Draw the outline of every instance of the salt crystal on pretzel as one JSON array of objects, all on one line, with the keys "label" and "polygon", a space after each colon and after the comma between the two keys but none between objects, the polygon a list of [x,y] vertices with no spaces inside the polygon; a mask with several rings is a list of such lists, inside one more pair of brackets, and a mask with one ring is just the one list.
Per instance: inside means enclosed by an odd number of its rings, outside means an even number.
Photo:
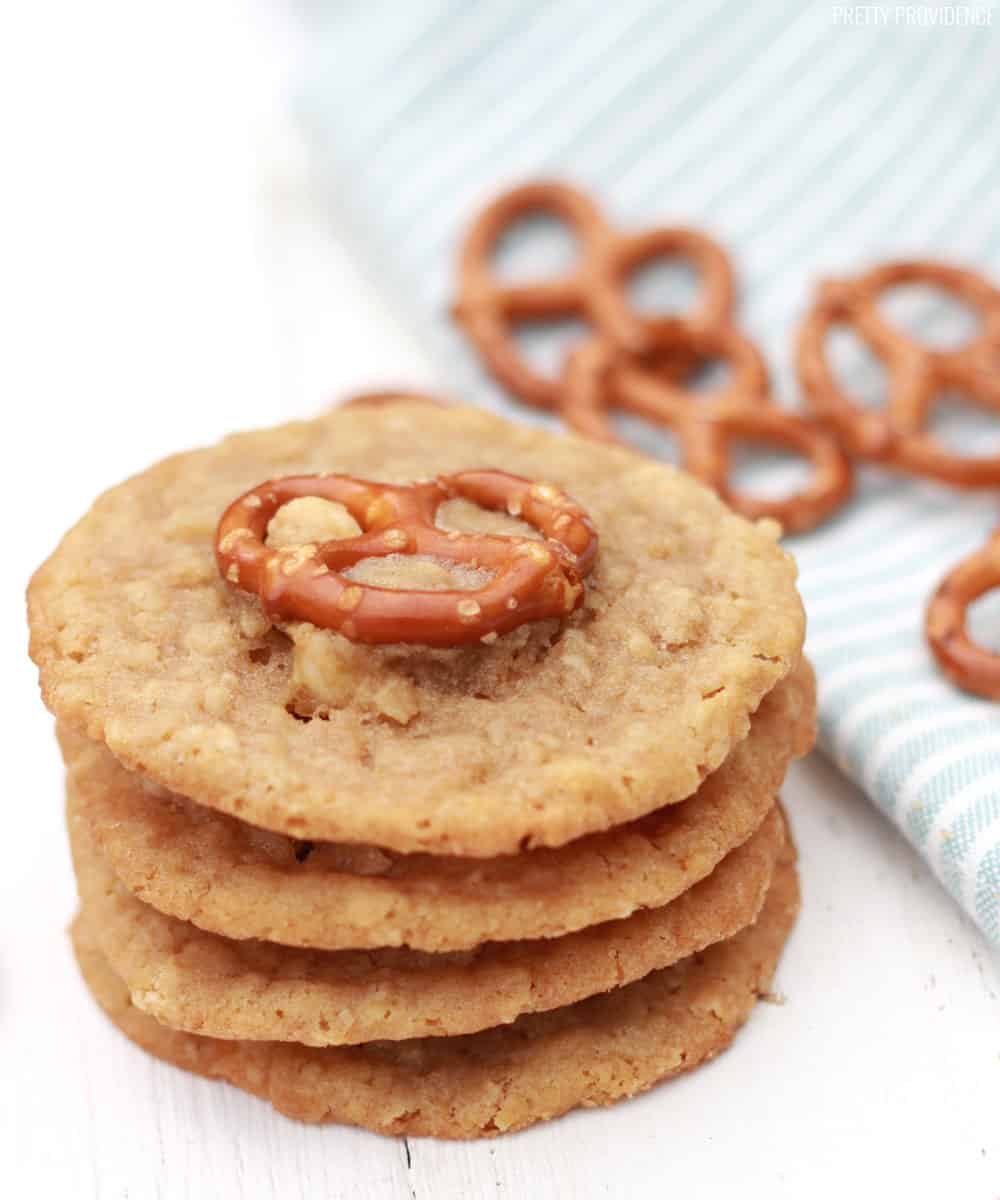
[{"label": "salt crystal on pretzel", "polygon": [[[259,597],[267,614],[284,621],[306,621],[364,643],[412,643],[433,646],[456,646],[501,635],[528,621],[565,616],[583,601],[583,577],[591,570],[599,539],[586,512],[556,487],[495,470],[475,470],[405,486],[377,483],[340,475],[293,476],[265,482],[236,499],[224,512],[216,532],[216,558],[222,578]],[[352,580],[343,573],[366,558],[410,553],[474,566],[492,574],[481,588],[429,590],[387,588]],[[267,546],[268,523],[284,505],[311,496],[342,504],[361,527],[360,535],[282,549]],[[545,542],[480,533],[457,534],[438,528],[434,519],[441,504],[457,496],[494,511],[507,512],[513,507],[544,536]]]}]

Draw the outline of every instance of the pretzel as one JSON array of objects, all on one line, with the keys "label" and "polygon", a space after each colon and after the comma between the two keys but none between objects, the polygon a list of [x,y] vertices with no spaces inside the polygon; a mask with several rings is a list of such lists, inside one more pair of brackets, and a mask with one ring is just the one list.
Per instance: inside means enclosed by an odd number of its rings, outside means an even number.
[{"label": "pretzel", "polygon": [[[646,318],[630,306],[626,291],[627,278],[641,264],[664,255],[681,255],[694,261],[703,279],[703,292],[689,319],[703,325],[727,323],[733,304],[734,287],[731,264],[720,246],[702,233],[685,228],[663,228],[629,236],[615,232],[589,198],[569,186],[551,181],[524,185],[500,196],[483,210],[468,232],[459,256],[458,295],[453,312],[497,381],[527,403],[548,410],[557,410],[561,399],[562,384],[532,368],[518,348],[511,328],[518,323],[575,316],[588,320],[603,336],[626,349],[638,351],[646,345]],[[576,268],[560,278],[530,283],[504,284],[497,279],[492,262],[499,238],[518,219],[539,212],[554,214],[573,230],[580,246]],[[683,371],[690,363],[678,360],[671,365],[674,372]]]},{"label": "pretzel", "polygon": [[[905,260],[881,264],[871,269],[848,285],[852,292],[852,307],[866,324],[877,341],[906,340],[917,346],[934,365],[949,364],[959,367],[972,363],[987,369],[996,369],[1000,360],[1000,292],[983,277],[972,271],[946,263],[928,260]],[[938,286],[978,310],[981,321],[980,333],[956,349],[938,349],[916,342],[883,318],[877,305],[882,293],[893,287],[909,283]]]},{"label": "pretzel", "polygon": [[337,407],[343,408],[360,407],[385,407],[399,402],[412,403],[424,403],[441,408],[449,407],[446,403],[434,397],[423,394],[406,390],[396,391],[367,392],[354,394],[341,401]]},{"label": "pretzel", "polygon": [[[849,454],[905,472],[968,488],[1000,485],[1000,456],[968,457],[947,449],[926,427],[935,398],[948,389],[958,390],[985,409],[1000,412],[1000,293],[977,274],[941,263],[914,261],[884,264],[851,281],[824,281],[798,335],[797,364],[801,385],[813,413],[833,430]],[[910,339],[887,323],[878,312],[877,300],[886,288],[905,282],[933,283],[968,301],[980,311],[982,331],[962,347],[952,350],[932,349]],[[886,410],[873,412],[854,402],[840,387],[829,365],[825,343],[831,327],[848,323],[884,365],[890,381]]]},{"label": "pretzel", "polygon": [[[655,372],[655,355],[626,355],[606,340],[595,339],[572,355],[566,367],[562,415],[571,427],[591,438],[621,444],[607,417],[608,408],[621,408],[670,429],[676,435],[685,469],[713,488],[728,505],[748,518],[773,517],[788,534],[813,528],[843,503],[853,490],[851,465],[833,437],[813,423],[772,406],[766,398],[766,376],[753,346],[733,330],[705,331],[677,319],[668,319],[647,324],[650,342],[668,352],[679,340],[700,354],[729,352],[740,363],[729,386],[708,395],[705,402]],[[735,437],[790,449],[808,459],[814,467],[813,480],[800,492],[782,499],[766,499],[735,491],[729,482],[730,444]],[[746,392],[739,389],[749,379],[755,383]]]},{"label": "pretzel", "polygon": [[[567,615],[583,601],[583,580],[593,564],[599,540],[587,513],[556,487],[494,470],[474,470],[403,486],[365,481],[342,475],[292,476],[263,483],[240,496],[225,511],[216,530],[216,559],[223,578],[260,598],[265,610],[274,618],[309,622],[364,643],[413,643],[431,646],[455,646],[476,641],[489,642],[525,622]],[[355,581],[343,574],[363,559],[397,554],[425,555],[491,572],[492,578],[480,588],[430,591],[384,588]],[[277,550],[265,544],[269,522],[283,505],[306,496],[342,503],[364,530],[357,536]],[[440,504],[451,497],[463,497],[483,507],[522,518],[543,534],[544,540],[441,530],[434,522]]]},{"label": "pretzel", "polygon": [[967,612],[969,605],[985,593],[1000,586],[1000,530],[997,530],[985,546],[952,568],[935,591],[926,610],[925,631],[929,646],[944,673],[961,689],[989,699],[1000,700],[1000,654],[989,650],[972,640],[967,630]]}]

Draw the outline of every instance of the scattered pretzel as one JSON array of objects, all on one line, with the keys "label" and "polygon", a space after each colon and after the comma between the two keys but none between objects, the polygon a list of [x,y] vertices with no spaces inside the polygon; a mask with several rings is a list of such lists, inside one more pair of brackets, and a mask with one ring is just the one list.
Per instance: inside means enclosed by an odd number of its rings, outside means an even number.
[{"label": "scattered pretzel", "polygon": [[[699,323],[712,326],[728,322],[733,304],[734,287],[731,264],[722,248],[704,234],[685,228],[662,228],[631,236],[614,232],[592,200],[569,186],[552,181],[524,185],[502,195],[485,208],[471,227],[460,252],[457,300],[453,312],[497,381],[525,402],[550,411],[559,408],[563,385],[532,368],[518,348],[512,332],[514,324],[575,316],[588,320],[599,332],[621,347],[636,351],[644,348],[646,318],[630,306],[625,289],[629,275],[645,262],[666,255],[681,255],[695,262],[703,281],[703,293],[689,318]],[[557,216],[571,228],[579,243],[579,260],[571,272],[554,280],[506,285],[497,279],[492,263],[497,244],[506,229],[523,217],[542,212]]]},{"label": "scattered pretzel", "polygon": [[[926,427],[935,398],[948,389],[958,390],[985,409],[1000,412],[1000,293],[975,273],[936,262],[911,261],[881,265],[854,280],[824,282],[798,336],[797,363],[801,385],[813,413],[833,430],[849,454],[908,473],[933,478],[958,487],[973,488],[1000,485],[1000,455],[972,458],[947,449]],[[977,336],[956,350],[938,350],[926,347],[893,328],[879,313],[877,302],[884,289],[905,282],[934,284],[971,303],[979,311],[982,328]],[[890,381],[886,410],[869,411],[846,395],[834,376],[826,354],[826,337],[832,326],[849,324],[884,365]]]},{"label": "scattered pretzel", "polygon": [[989,650],[972,640],[967,630],[967,611],[970,604],[984,594],[1000,585],[1000,529],[984,547],[955,566],[940,584],[931,599],[926,612],[925,629],[929,645],[942,670],[959,688],[988,699],[1000,700],[1000,654]]},{"label": "scattered pretzel", "polygon": [[[616,407],[670,429],[677,437],[684,467],[712,487],[732,508],[750,518],[773,517],[790,533],[810,530],[843,504],[854,487],[849,455],[966,488],[1000,485],[1000,455],[971,458],[948,450],[927,428],[931,408],[940,393],[955,388],[987,410],[1000,412],[1000,292],[978,274],[942,263],[917,260],[882,264],[852,280],[823,282],[798,336],[797,367],[801,386],[818,424],[771,404],[766,366],[753,345],[732,328],[733,276],[722,247],[693,230],[665,229],[629,237],[615,233],[588,197],[559,183],[536,183],[512,190],[490,204],[471,227],[460,254],[458,298],[453,311],[496,380],[524,401],[559,414],[575,431],[602,442],[622,443],[607,416]],[[986,547],[956,567],[940,585],[927,611],[927,637],[941,667],[960,687],[1000,700],[1000,657],[973,643],[965,629],[966,608],[980,594],[1000,585],[1000,529]],[[581,251],[573,271],[551,281],[505,285],[497,279],[491,263],[500,237],[516,220],[535,212],[553,213],[573,229]],[[891,325],[878,310],[882,292],[901,283],[935,284],[978,309],[981,329],[961,347],[947,350],[923,346]],[[696,261],[705,283],[700,302],[688,318],[650,319],[629,306],[624,286],[630,271],[663,254],[682,254]],[[731,441],[737,438],[788,448],[811,461],[813,481],[794,496],[772,501],[735,491],[729,483]],[[827,334],[836,325],[849,324],[882,362],[891,381],[885,412],[868,411],[841,390],[825,354]],[[596,335],[568,357],[560,377],[550,379],[533,369],[518,349],[512,333],[515,323],[569,317],[588,319]],[[708,358],[722,358],[732,369],[727,386],[694,394],[682,381],[693,365]]]},{"label": "scattered pretzel", "polygon": [[[479,641],[489,642],[525,622],[567,615],[583,598],[583,579],[595,560],[598,538],[588,514],[556,487],[494,470],[475,470],[404,486],[369,482],[342,475],[294,476],[266,482],[242,495],[226,509],[216,531],[216,558],[224,579],[259,597],[266,611],[277,619],[306,621],[336,631],[357,642],[453,646]],[[429,591],[385,588],[354,581],[343,573],[364,559],[398,554],[424,555],[489,571],[493,576],[482,588]],[[306,496],[342,503],[364,530],[356,536],[278,550],[265,545],[269,523],[282,505]],[[442,531],[434,522],[440,504],[451,497],[463,497],[483,507],[520,517],[539,530],[545,540]]]},{"label": "scattered pretzel", "polygon": [[[812,528],[844,501],[852,487],[850,464],[833,439],[815,426],[770,405],[767,366],[755,346],[731,327],[734,281],[728,257],[714,241],[691,229],[660,229],[629,236],[613,232],[589,198],[562,184],[537,182],[501,195],[478,216],[462,247],[459,268],[459,295],[454,311],[495,379],[524,401],[559,413],[576,430],[601,440],[620,442],[605,415],[610,407],[628,408],[673,429],[680,441],[686,468],[709,484],[744,516],[775,516],[789,533]],[[516,220],[536,211],[558,215],[575,232],[581,249],[577,265],[570,274],[544,282],[506,286],[498,281],[491,263],[500,237]],[[728,483],[729,443],[736,437],[792,448],[811,460],[817,469],[812,485],[788,499],[771,501],[734,492]],[[668,253],[690,257],[699,267],[704,283],[701,298],[687,318],[651,318],[630,307],[625,288],[628,275],[644,262]],[[568,358],[561,377],[552,379],[534,370],[519,352],[511,331],[515,322],[581,316],[595,327],[596,337]],[[723,358],[731,367],[731,379],[723,387],[695,395],[680,382],[692,367],[708,358]]]},{"label": "scattered pretzel", "polygon": [[[835,440],[815,424],[770,405],[766,393],[766,373],[752,344],[732,330],[707,331],[674,318],[647,324],[649,343],[668,353],[679,342],[696,353],[729,358],[737,364],[731,385],[706,395],[704,402],[654,370],[655,352],[643,358],[627,355],[607,341],[595,339],[576,352],[567,363],[562,417],[577,431],[598,440],[621,443],[606,415],[610,408],[619,407],[670,429],[678,440],[684,468],[714,489],[732,508],[751,519],[767,516],[778,520],[786,533],[801,532],[812,528],[845,502],[852,489],[852,467]],[[735,491],[729,483],[731,441],[736,438],[788,448],[810,460],[814,468],[813,479],[801,492],[782,499],[766,499]]]},{"label": "scattered pretzel", "polygon": [[441,408],[449,407],[446,403],[434,397],[421,393],[405,390],[398,391],[366,392],[353,395],[341,401],[337,407],[343,408],[358,407],[383,407],[402,402],[409,403],[424,403]]}]

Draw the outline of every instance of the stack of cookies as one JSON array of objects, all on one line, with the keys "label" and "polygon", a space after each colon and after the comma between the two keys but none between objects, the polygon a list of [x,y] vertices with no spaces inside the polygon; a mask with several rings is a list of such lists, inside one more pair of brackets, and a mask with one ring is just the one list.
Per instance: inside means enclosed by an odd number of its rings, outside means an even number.
[{"label": "stack of cookies", "polygon": [[35,576],[29,594],[32,648],[66,761],[68,823],[82,906],[72,936],[85,982],[113,1022],[142,1048],[184,1068],[231,1082],[303,1121],[342,1121],[397,1135],[484,1136],[634,1094],[724,1049],[768,986],[799,904],[793,853],[776,796],[789,763],[813,741],[814,681],[801,656],[804,622],[792,564],[772,522],[747,523],[686,475],[619,449],[512,425],[488,413],[384,396],[313,421],[233,436],[214,447],[170,458],[102,496]]}]

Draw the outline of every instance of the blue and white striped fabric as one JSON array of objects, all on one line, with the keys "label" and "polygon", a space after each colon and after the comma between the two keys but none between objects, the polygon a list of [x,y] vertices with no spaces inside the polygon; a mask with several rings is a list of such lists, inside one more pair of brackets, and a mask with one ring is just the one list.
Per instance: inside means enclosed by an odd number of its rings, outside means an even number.
[{"label": "blue and white striped fabric", "polygon": [[[300,106],[332,198],[393,302],[420,330],[457,390],[485,404],[537,421],[488,382],[448,315],[457,243],[471,215],[498,190],[529,178],[561,176],[599,195],[611,220],[633,229],[674,222],[696,224],[717,236],[735,255],[742,285],[740,323],[768,353],[783,403],[797,404],[791,361],[795,330],[818,275],[855,272],[873,261],[919,254],[964,261],[1000,277],[1000,19],[986,6],[852,6],[735,0],[672,4],[657,0],[423,0],[418,4],[358,2],[313,6],[315,30]],[[810,620],[809,649],[820,678],[821,745],[891,817],[992,940],[1000,944],[1000,707],[961,696],[937,675],[922,639],[922,611],[929,591],[949,564],[981,544],[998,517],[995,496],[960,497],[932,484],[894,479],[866,471],[858,500],[835,521],[795,542]],[[872,383],[870,362],[844,362],[861,391]],[[949,314],[933,333],[957,333]]]}]

